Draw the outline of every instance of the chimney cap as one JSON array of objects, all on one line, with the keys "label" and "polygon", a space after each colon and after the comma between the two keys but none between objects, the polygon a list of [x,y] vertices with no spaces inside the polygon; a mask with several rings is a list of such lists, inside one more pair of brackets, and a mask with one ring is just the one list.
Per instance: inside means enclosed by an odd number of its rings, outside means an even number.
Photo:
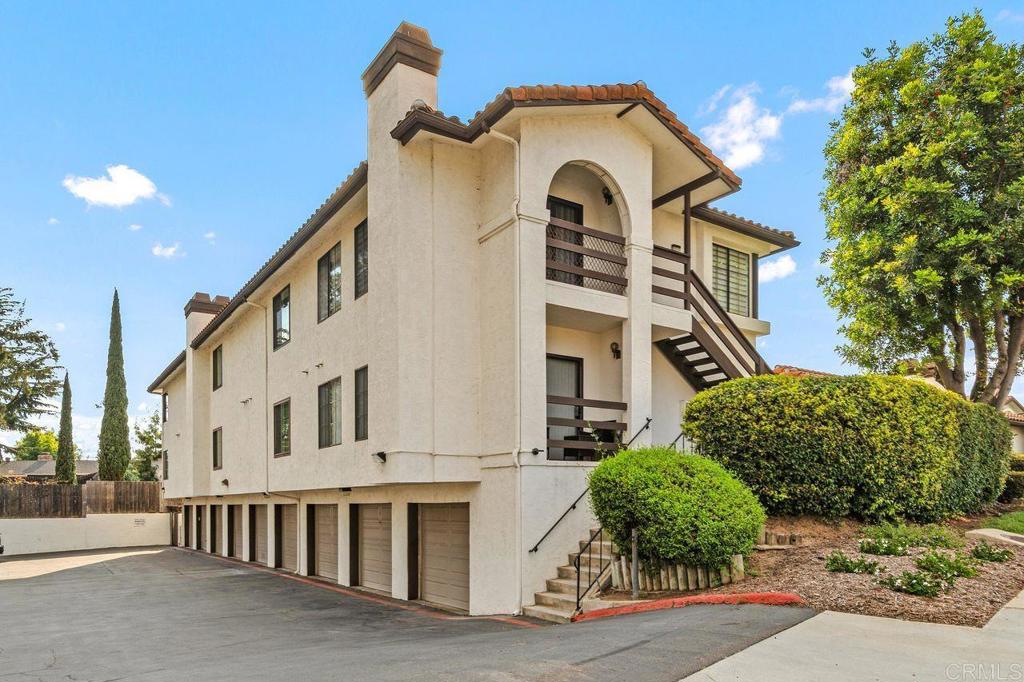
[{"label": "chimney cap", "polygon": [[186,317],[195,312],[209,314],[218,314],[230,301],[229,297],[225,296],[219,295],[212,299],[208,293],[202,292],[196,292],[186,304],[184,308],[184,313]]},{"label": "chimney cap", "polygon": [[401,63],[434,76],[439,73],[442,51],[434,46],[427,30],[403,20],[364,72],[362,78],[365,93],[368,97],[384,79],[394,66]]}]

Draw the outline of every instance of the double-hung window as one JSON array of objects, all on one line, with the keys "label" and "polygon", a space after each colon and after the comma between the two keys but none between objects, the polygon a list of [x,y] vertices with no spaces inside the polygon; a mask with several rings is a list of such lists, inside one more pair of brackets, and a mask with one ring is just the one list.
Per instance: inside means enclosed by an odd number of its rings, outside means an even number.
[{"label": "double-hung window", "polygon": [[354,297],[358,298],[368,292],[368,245],[367,222],[363,221],[360,225],[355,228],[354,235]]},{"label": "double-hung window", "polygon": [[320,449],[340,444],[342,435],[341,422],[341,378],[339,377],[320,385],[318,389],[318,441]]},{"label": "double-hung window", "polygon": [[222,346],[218,346],[213,350],[212,357],[212,390],[218,390],[223,384],[223,353]]},{"label": "double-hung window", "polygon": [[284,456],[290,454],[290,399],[286,399],[274,405],[273,410],[273,432],[274,456]]},{"label": "double-hung window", "polygon": [[750,255],[718,244],[713,244],[713,293],[718,303],[729,313],[742,316],[749,316],[750,282]]},{"label": "double-hung window", "polygon": [[273,298],[273,347],[275,350],[290,342],[290,286],[287,286]]},{"label": "double-hung window", "polygon": [[317,267],[318,293],[318,321],[323,321],[339,310],[341,306],[341,279],[342,275],[341,262],[341,246],[340,241],[318,260]]},{"label": "double-hung window", "polygon": [[223,449],[222,428],[217,428],[212,433],[212,461],[213,469],[217,470],[222,468],[223,464]]},{"label": "double-hung window", "polygon": [[368,437],[368,368],[365,366],[355,371],[354,391],[355,405],[355,440],[366,440]]}]

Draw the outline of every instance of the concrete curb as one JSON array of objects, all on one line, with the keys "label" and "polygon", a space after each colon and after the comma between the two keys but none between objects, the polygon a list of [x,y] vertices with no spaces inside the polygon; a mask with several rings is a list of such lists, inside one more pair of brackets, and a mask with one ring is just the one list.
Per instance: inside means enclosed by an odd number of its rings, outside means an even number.
[{"label": "concrete curb", "polygon": [[803,599],[795,593],[775,592],[756,592],[754,593],[708,594],[674,598],[669,598],[644,602],[626,604],[620,607],[610,607],[577,614],[571,618],[572,622],[577,622],[635,613],[684,607],[690,605],[713,604],[757,604],[779,606],[791,606],[804,605]]}]

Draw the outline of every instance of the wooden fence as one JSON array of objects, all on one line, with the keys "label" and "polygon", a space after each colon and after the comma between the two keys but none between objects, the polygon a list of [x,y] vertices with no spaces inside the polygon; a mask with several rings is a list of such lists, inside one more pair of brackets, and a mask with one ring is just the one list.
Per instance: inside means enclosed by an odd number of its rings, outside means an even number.
[{"label": "wooden fence", "polygon": [[90,514],[144,513],[161,511],[160,482],[102,481],[89,481],[85,485],[45,484],[20,484],[0,485],[0,518],[60,518],[81,517]]},{"label": "wooden fence", "polygon": [[81,517],[85,515],[83,501],[83,486],[66,484],[53,485],[6,484],[0,486],[0,518],[46,518]]},{"label": "wooden fence", "polygon": [[160,512],[160,483],[147,481],[89,481],[83,486],[85,514],[147,513],[146,512]]}]

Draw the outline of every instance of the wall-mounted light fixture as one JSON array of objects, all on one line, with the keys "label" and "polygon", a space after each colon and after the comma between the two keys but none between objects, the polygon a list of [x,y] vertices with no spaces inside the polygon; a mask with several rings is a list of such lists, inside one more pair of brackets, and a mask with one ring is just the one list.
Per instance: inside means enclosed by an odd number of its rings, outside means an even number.
[{"label": "wall-mounted light fixture", "polygon": [[613,359],[621,359],[621,348],[619,342],[613,342],[610,344],[610,348],[612,355]]},{"label": "wall-mounted light fixture", "polygon": [[613,196],[611,192],[607,186],[602,188],[602,195],[606,204],[609,205],[613,204],[614,200]]},{"label": "wall-mounted light fixture", "polygon": [[382,464],[386,463],[387,458],[387,454],[384,450],[379,452],[376,452],[371,455],[374,460],[379,463]]},{"label": "wall-mounted light fixture", "polygon": [[221,481],[221,483],[222,485],[227,486],[229,485],[229,480],[226,478]]}]

